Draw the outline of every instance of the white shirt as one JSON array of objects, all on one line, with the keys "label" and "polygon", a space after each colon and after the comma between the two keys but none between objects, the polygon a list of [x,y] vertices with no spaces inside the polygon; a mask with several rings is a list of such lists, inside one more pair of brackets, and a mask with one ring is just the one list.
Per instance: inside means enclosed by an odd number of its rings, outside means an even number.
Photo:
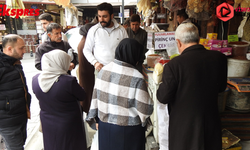
[{"label": "white shirt", "polygon": [[114,60],[115,54],[115,50],[121,40],[128,37],[126,30],[113,19],[112,22],[114,23],[114,27],[111,31],[110,33],[102,27],[100,23],[97,24],[90,28],[87,35],[86,41],[84,47],[83,52],[87,60],[93,65],[97,62],[102,63],[100,64],[106,65],[112,61]]}]

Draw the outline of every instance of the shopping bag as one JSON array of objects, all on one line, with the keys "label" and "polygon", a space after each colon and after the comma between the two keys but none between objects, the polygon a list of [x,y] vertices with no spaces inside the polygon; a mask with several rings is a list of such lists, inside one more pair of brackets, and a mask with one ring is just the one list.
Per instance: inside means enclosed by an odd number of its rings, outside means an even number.
[{"label": "shopping bag", "polygon": [[99,150],[98,137],[98,132],[97,130],[92,141],[91,148],[90,150]]}]

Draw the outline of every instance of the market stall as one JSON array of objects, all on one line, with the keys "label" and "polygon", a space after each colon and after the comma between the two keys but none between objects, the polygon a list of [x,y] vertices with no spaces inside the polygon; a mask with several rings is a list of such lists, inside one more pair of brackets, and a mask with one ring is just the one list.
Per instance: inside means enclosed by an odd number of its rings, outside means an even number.
[{"label": "market stall", "polygon": [[[201,1],[193,0],[166,0],[162,1],[148,0],[140,0],[137,5],[138,11],[142,13],[144,17],[144,28],[148,33],[148,40],[147,47],[149,50],[147,54],[147,62],[144,66],[143,74],[148,84],[148,90],[154,102],[154,112],[151,119],[154,124],[153,135],[155,140],[159,145],[161,137],[159,137],[159,127],[158,116],[157,116],[159,104],[156,97],[156,93],[160,83],[160,82],[153,79],[154,65],[158,62],[164,64],[170,61],[171,56],[174,57],[178,55],[178,50],[171,41],[175,41],[174,36],[174,31],[178,25],[177,18],[177,11],[184,8],[188,16],[191,21],[201,27],[200,30],[200,43],[209,50],[214,50],[219,51],[227,56],[228,60],[228,77],[244,78],[245,85],[239,87],[248,90],[242,91],[235,89],[240,88],[235,84],[233,85],[228,83],[228,88],[218,96],[218,105],[221,114],[222,128],[226,129],[241,140],[240,144],[235,145],[235,147],[241,147],[245,150],[250,148],[246,143],[249,143],[250,132],[248,129],[249,123],[248,118],[250,111],[250,97],[249,93],[250,87],[250,83],[248,80],[250,64],[250,41],[249,36],[250,30],[250,21],[249,17],[250,9],[250,2],[246,0],[241,1],[237,0],[222,0],[218,1],[206,0]],[[216,10],[223,2],[233,8],[234,15],[229,20],[225,21],[219,18]],[[163,14],[162,8],[166,8]],[[161,27],[160,22],[165,25]],[[239,141],[228,147],[230,147],[239,142]],[[232,78],[228,78],[229,81]]]}]

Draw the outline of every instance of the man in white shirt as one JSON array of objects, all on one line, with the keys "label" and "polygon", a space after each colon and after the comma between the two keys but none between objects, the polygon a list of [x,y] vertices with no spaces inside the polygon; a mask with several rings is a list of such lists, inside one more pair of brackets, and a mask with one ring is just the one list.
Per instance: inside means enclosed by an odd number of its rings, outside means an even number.
[{"label": "man in white shirt", "polygon": [[[52,16],[48,13],[42,13],[44,14],[40,15],[38,19],[39,19],[42,25],[44,31],[45,31],[42,35],[42,43],[44,43],[44,42],[49,40],[48,34],[47,33],[47,29],[46,29],[49,24],[53,22],[53,20]],[[68,40],[65,34],[64,33],[60,33],[62,34],[62,40],[67,42]]]},{"label": "man in white shirt", "polygon": [[90,28],[88,32],[86,42],[84,47],[83,52],[87,60],[94,66],[96,71],[100,71],[104,65],[106,65],[112,61],[114,60],[115,52],[115,50],[117,46],[120,42],[121,40],[128,37],[127,33],[123,26],[119,25],[114,18],[113,10],[113,6],[111,4],[104,2],[106,3],[99,4],[97,7],[98,15],[98,19],[99,23]]}]

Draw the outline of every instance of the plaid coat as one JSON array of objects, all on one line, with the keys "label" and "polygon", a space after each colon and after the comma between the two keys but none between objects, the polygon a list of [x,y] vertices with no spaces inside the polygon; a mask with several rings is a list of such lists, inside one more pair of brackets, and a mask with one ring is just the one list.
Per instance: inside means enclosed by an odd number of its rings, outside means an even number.
[{"label": "plaid coat", "polygon": [[148,93],[146,84],[142,74],[138,71],[133,66],[129,64],[115,59],[115,60],[102,68],[98,75],[95,83],[93,95],[89,113],[86,119],[89,123],[97,116],[103,122],[114,124],[122,126],[132,126],[142,124],[144,127],[146,124],[146,119],[152,114],[153,110],[153,102],[150,97]]}]

